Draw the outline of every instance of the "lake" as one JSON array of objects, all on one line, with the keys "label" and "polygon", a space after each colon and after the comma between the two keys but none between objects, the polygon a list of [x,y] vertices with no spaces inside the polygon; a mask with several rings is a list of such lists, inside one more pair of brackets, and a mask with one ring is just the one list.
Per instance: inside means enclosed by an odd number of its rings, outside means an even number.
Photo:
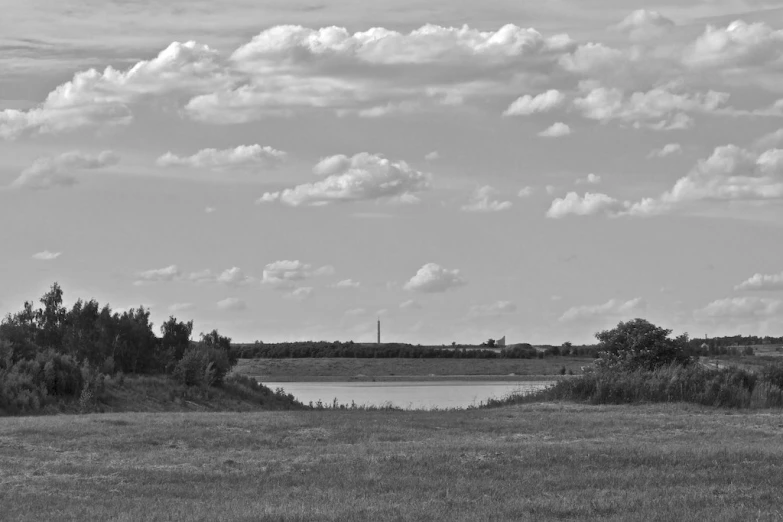
[{"label": "lake", "polygon": [[293,394],[300,402],[307,404],[312,401],[314,404],[319,400],[326,405],[331,405],[335,398],[342,404],[350,405],[353,400],[358,405],[381,406],[390,404],[397,407],[415,409],[448,408],[463,408],[474,405],[491,398],[501,398],[513,392],[526,393],[541,390],[555,381],[521,382],[466,381],[437,381],[435,382],[263,382],[264,385],[274,390],[281,386],[287,393]]}]

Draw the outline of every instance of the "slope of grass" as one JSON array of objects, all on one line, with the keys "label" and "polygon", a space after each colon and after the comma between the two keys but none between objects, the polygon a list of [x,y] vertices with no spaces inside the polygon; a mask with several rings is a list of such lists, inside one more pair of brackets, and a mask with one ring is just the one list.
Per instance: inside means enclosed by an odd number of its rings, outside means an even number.
[{"label": "slope of grass", "polygon": [[402,412],[320,411],[224,413],[141,413],[9,418],[0,423],[0,502],[4,518],[16,520],[410,520],[675,520],[680,521],[781,520],[783,421],[776,413],[730,413],[688,405],[622,406],[563,405],[549,403],[456,412]]},{"label": "slope of grass", "polygon": [[595,359],[579,357],[551,357],[544,359],[421,359],[399,358],[378,359],[342,358],[262,359],[240,359],[234,371],[242,374],[255,376],[263,380],[275,382],[296,381],[361,380],[392,380],[397,379],[410,380],[425,379],[431,376],[440,377],[476,377],[507,380],[523,380],[530,376],[550,376],[560,374],[562,368],[579,374],[581,367],[591,364]]}]

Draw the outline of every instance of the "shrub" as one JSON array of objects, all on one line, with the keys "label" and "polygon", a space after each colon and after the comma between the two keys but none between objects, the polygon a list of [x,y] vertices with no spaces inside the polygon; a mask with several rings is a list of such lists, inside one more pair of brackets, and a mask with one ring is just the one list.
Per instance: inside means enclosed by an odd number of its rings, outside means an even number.
[{"label": "shrub", "polygon": [[620,322],[616,328],[597,333],[596,337],[599,341],[599,360],[595,363],[601,368],[615,368],[627,371],[644,370],[652,370],[672,365],[686,366],[692,363],[692,359],[686,353],[688,339],[687,334],[673,339],[669,338],[671,330],[658,327],[643,319],[637,319],[627,322]]},{"label": "shrub", "polygon": [[182,384],[189,386],[215,386],[221,384],[231,367],[226,351],[201,345],[196,347],[189,348],[174,368],[173,377]]}]

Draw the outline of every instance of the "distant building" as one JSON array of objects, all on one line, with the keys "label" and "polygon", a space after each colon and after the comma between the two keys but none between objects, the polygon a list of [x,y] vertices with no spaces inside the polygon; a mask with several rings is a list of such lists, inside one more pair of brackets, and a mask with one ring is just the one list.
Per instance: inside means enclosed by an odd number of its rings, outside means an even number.
[{"label": "distant building", "polygon": [[506,339],[504,335],[503,337],[497,340],[496,342],[496,346],[502,348],[504,348],[506,345]]}]

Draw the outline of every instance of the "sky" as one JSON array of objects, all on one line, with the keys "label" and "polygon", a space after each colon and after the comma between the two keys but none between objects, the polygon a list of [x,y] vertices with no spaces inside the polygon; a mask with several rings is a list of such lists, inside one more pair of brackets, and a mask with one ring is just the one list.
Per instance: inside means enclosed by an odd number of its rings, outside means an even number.
[{"label": "sky", "polygon": [[505,336],[509,343],[590,343],[595,333],[637,316],[691,337],[783,334],[783,7],[763,0],[625,0],[473,1],[457,0],[338,1],[64,0],[57,2],[0,0],[0,314],[17,311],[25,300],[36,300],[56,281],[64,288],[66,303],[93,298],[120,311],[144,305],[158,326],[170,315],[195,322],[195,332],[218,330],[236,341],[375,340],[375,319],[382,320],[383,340],[426,344],[473,343]]}]

